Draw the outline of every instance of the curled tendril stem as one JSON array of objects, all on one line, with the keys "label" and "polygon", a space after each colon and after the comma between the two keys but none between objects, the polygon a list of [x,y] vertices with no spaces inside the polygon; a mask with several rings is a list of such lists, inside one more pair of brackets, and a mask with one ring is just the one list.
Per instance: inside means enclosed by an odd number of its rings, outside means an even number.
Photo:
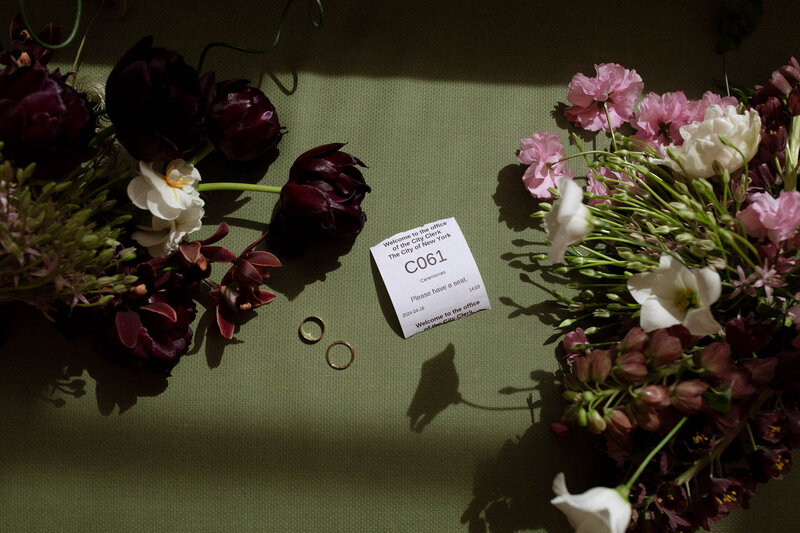
[{"label": "curled tendril stem", "polygon": [[[201,53],[196,71],[201,72],[207,53],[213,48],[221,47],[230,49],[249,54],[266,54],[276,47],[279,42],[281,34],[288,13],[293,0],[287,0],[281,14],[273,42],[265,49],[249,49],[226,42],[222,41],[212,42],[206,45]],[[324,12],[322,0],[309,0],[309,17],[312,25],[315,29],[319,29],[324,24]],[[317,18],[312,7],[315,7],[318,14]]]},{"label": "curled tendril stem", "polygon": [[39,45],[51,50],[56,50],[64,48],[70,44],[73,41],[77,34],[80,23],[82,12],[82,0],[76,0],[76,15],[72,30],[69,36],[62,43],[56,44],[47,43],[41,40],[34,32],[29,22],[25,13],[25,0],[19,0],[19,9],[22,20],[32,39]]}]

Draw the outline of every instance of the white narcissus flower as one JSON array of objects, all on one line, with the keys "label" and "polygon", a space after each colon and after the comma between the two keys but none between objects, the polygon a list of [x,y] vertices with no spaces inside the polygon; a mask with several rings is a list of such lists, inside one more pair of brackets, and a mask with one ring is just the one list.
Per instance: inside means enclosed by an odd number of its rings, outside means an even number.
[{"label": "white narcissus flower", "polygon": [[[684,141],[680,146],[670,145],[666,148],[677,160],[667,157],[655,162],[668,166],[678,172],[685,172],[688,178],[707,178],[717,174],[714,163],[731,173],[743,167],[756,153],[760,140],[761,121],[758,112],[751,109],[740,115],[734,106],[727,106],[723,108],[718,105],[710,105],[706,111],[704,120],[683,126],[678,130]],[[737,149],[725,144],[720,137],[723,137]]]},{"label": "white narcissus flower", "polygon": [[560,196],[544,219],[544,224],[548,238],[552,242],[548,255],[548,260],[552,262],[563,262],[567,247],[580,242],[590,230],[590,221],[589,210],[583,203],[583,189],[571,179],[564,177],[559,180],[557,184]]},{"label": "white narcissus flower", "polygon": [[177,249],[186,234],[199,230],[202,225],[201,220],[205,212],[200,206],[191,206],[185,210],[174,220],[165,220],[153,215],[151,228],[140,227],[140,231],[133,232],[132,237],[140,245],[146,247],[152,257],[160,257],[165,256]]},{"label": "white narcissus flower", "polygon": [[159,218],[165,220],[175,220],[187,209],[191,207],[202,207],[204,203],[194,186],[201,180],[199,172],[194,166],[181,159],[169,162],[163,175],[153,169],[152,163],[144,162],[139,163],[140,174],[133,178],[128,184],[127,193],[133,204],[142,209],[146,209]]},{"label": "white narcissus flower", "polygon": [[570,524],[577,533],[625,533],[631,519],[632,509],[627,498],[623,496],[622,490],[605,487],[595,487],[582,494],[570,494],[567,489],[563,473],[558,473],[553,482],[553,490],[557,496],[550,502],[565,514]]},{"label": "white narcissus flower", "polygon": [[720,332],[721,326],[713,317],[710,307],[721,296],[721,280],[719,274],[711,268],[689,269],[669,255],[661,255],[658,270],[635,274],[628,279],[627,287],[633,297],[641,306],[640,324],[643,330],[647,332],[680,324],[684,326],[694,335],[703,336]]}]

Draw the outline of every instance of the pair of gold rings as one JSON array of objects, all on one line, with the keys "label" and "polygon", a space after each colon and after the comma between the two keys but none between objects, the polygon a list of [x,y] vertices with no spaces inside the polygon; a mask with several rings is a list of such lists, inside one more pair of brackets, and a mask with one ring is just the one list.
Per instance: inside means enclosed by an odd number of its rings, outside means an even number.
[{"label": "pair of gold rings", "polygon": [[[343,370],[347,368],[353,363],[355,356],[355,352],[353,346],[345,341],[339,340],[330,344],[326,351],[326,360],[328,365],[335,370]],[[309,344],[313,344],[321,340],[325,333],[325,323],[319,316],[308,316],[300,323],[299,330],[299,334],[302,339]],[[338,365],[332,361],[330,355],[333,348],[338,345],[343,345],[350,351],[350,359],[345,365]],[[319,336],[316,337],[312,334],[305,330],[304,326],[307,322],[311,322],[315,323],[319,326],[320,330]]]}]

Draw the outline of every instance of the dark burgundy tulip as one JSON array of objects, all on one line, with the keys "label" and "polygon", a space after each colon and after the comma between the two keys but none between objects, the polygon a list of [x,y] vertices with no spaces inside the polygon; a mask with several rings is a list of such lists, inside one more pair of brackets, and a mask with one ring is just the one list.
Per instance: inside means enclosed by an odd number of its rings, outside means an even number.
[{"label": "dark burgundy tulip", "polygon": [[206,112],[206,123],[208,136],[217,151],[230,161],[242,162],[254,160],[264,156],[276,147],[282,136],[281,128],[275,108],[263,92],[256,88],[248,86],[248,80],[229,80],[214,84],[214,73],[204,75],[201,83],[208,102],[208,108]]},{"label": "dark burgundy tulip", "polygon": [[118,141],[137,159],[143,161],[166,161],[182,158],[200,146],[205,139],[203,113],[203,103],[198,75],[194,69],[186,64],[180,54],[170,50],[152,47],[153,37],[146,37],[133,46],[117,63],[108,78],[106,85],[106,108],[114,126]]},{"label": "dark burgundy tulip", "polygon": [[357,158],[340,150],[345,144],[334,143],[315,148],[301,155],[291,167],[289,180],[283,187],[280,197],[280,206],[270,225],[269,242],[286,255],[299,254],[310,242],[330,239],[341,240],[356,237],[361,231],[366,221],[366,216],[361,207],[361,203],[366,193],[371,191],[357,166],[366,166]]},{"label": "dark burgundy tulip", "polygon": [[37,163],[37,177],[49,177],[64,175],[92,155],[87,145],[94,134],[96,122],[84,95],[65,84],[58,70],[51,73],[40,65],[20,68],[10,63],[0,74],[0,139],[4,144],[3,155],[20,166],[33,162]]}]

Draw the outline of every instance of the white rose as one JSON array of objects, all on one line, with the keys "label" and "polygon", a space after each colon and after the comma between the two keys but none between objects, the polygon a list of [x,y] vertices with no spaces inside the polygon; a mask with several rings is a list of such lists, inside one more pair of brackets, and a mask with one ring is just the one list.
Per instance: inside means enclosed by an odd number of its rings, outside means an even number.
[{"label": "white rose", "polygon": [[200,229],[202,225],[201,220],[205,212],[200,206],[191,206],[185,210],[174,220],[165,220],[153,215],[151,227],[140,227],[140,231],[133,232],[132,236],[137,243],[147,248],[152,257],[162,257],[178,249],[181,242],[186,235]]},{"label": "white rose", "polygon": [[175,220],[187,209],[191,207],[201,207],[203,202],[194,186],[201,180],[199,172],[194,166],[181,159],[177,159],[168,164],[163,175],[153,169],[152,163],[140,162],[139,167],[140,173],[129,182],[127,189],[127,193],[133,204],[142,209],[146,209],[159,218],[165,220]]},{"label": "white rose", "polygon": [[558,188],[560,196],[544,219],[544,224],[547,235],[552,244],[548,253],[548,260],[552,262],[559,262],[563,261],[566,250],[569,246],[580,242],[590,230],[589,210],[582,202],[583,198],[583,192],[580,186],[570,178],[561,178],[558,182]]},{"label": "white rose", "polygon": [[577,532],[596,533],[624,533],[629,525],[632,511],[630,503],[619,490],[606,487],[595,487],[584,493],[573,495],[568,492],[563,473],[558,473],[554,479],[552,488],[557,496],[550,502],[565,514],[570,524]]},{"label": "white rose", "polygon": [[[666,149],[674,156],[675,160],[669,157],[655,162],[666,165],[678,172],[685,172],[688,178],[705,178],[715,175],[714,162],[731,173],[741,168],[756,154],[760,139],[761,120],[757,111],[748,109],[743,116],[738,114],[734,105],[723,108],[718,105],[710,105],[706,111],[704,120],[683,126],[679,130],[684,142],[681,146],[669,145]],[[734,148],[723,143],[720,137],[724,137]]]}]

